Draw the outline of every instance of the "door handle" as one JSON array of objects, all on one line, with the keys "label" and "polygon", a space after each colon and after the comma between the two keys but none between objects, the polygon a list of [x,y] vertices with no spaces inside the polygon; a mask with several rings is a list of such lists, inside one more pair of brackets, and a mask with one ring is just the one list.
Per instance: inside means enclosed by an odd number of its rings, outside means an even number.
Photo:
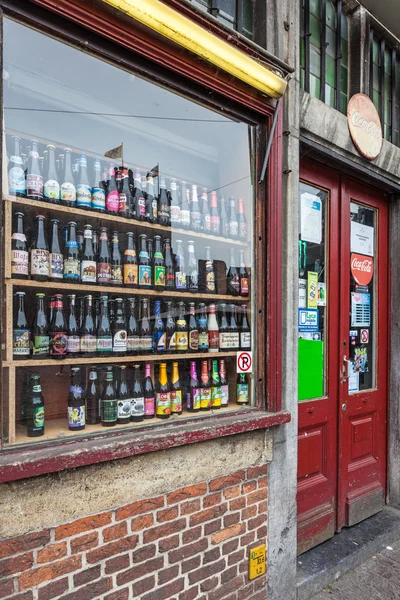
[{"label": "door handle", "polygon": [[350,365],[352,364],[350,360],[345,357],[347,356],[343,355],[342,374],[342,383],[344,383],[350,376]]}]

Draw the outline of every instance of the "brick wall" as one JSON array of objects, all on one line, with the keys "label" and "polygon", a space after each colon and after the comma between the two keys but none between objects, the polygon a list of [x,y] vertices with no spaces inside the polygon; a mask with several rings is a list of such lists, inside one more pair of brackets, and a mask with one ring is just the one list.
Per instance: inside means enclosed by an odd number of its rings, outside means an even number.
[{"label": "brick wall", "polygon": [[266,542],[267,524],[267,465],[254,467],[176,490],[166,494],[125,505],[114,510],[86,517],[48,529],[0,541],[0,599],[15,600],[88,600],[92,599],[117,600],[266,600],[266,575],[250,582],[247,577],[249,548]]}]

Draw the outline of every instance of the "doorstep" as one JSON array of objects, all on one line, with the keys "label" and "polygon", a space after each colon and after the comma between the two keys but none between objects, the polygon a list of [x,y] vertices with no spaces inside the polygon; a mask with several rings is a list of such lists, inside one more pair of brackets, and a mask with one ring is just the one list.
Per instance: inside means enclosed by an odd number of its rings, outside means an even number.
[{"label": "doorstep", "polygon": [[390,507],[386,507],[381,512],[350,528],[344,528],[331,539],[299,556],[297,560],[297,600],[307,600],[319,592],[330,583],[358,566],[372,555],[377,553],[400,538],[400,510]]}]

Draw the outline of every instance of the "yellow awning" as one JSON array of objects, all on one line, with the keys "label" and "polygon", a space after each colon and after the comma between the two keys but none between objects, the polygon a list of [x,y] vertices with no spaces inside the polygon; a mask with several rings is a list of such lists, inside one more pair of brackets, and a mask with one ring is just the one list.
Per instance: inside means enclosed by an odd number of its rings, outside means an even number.
[{"label": "yellow awning", "polygon": [[253,87],[273,98],[278,99],[285,93],[287,83],[285,79],[275,72],[230,44],[165,4],[159,0],[103,0],[108,4],[123,12],[153,30]]}]

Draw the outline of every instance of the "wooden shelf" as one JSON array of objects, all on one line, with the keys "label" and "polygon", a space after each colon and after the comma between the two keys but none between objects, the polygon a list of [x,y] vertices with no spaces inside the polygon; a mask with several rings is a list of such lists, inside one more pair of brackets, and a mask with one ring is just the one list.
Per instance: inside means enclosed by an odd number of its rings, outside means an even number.
[{"label": "wooden shelf", "polygon": [[195,231],[163,226],[158,224],[151,224],[151,223],[114,215],[100,213],[93,211],[46,202],[11,196],[3,196],[3,199],[8,202],[26,207],[34,207],[42,210],[48,210],[52,212],[66,213],[74,217],[81,217],[87,219],[91,218],[107,222],[112,222],[114,226],[116,222],[128,225],[143,230],[149,230],[171,236],[172,232],[175,236],[180,235],[196,239],[198,238],[212,242],[223,243],[244,248],[248,248],[248,243]]},{"label": "wooden shelf", "polygon": [[137,355],[119,356],[113,355],[109,357],[89,357],[67,358],[59,360],[51,358],[38,359],[18,360],[3,361],[3,367],[26,367],[33,368],[43,366],[50,366],[59,367],[63,365],[75,365],[88,364],[92,365],[99,364],[124,363],[149,362],[156,362],[176,360],[214,359],[226,357],[236,357],[237,351],[230,351],[226,352],[217,352],[191,353],[159,354]]}]

